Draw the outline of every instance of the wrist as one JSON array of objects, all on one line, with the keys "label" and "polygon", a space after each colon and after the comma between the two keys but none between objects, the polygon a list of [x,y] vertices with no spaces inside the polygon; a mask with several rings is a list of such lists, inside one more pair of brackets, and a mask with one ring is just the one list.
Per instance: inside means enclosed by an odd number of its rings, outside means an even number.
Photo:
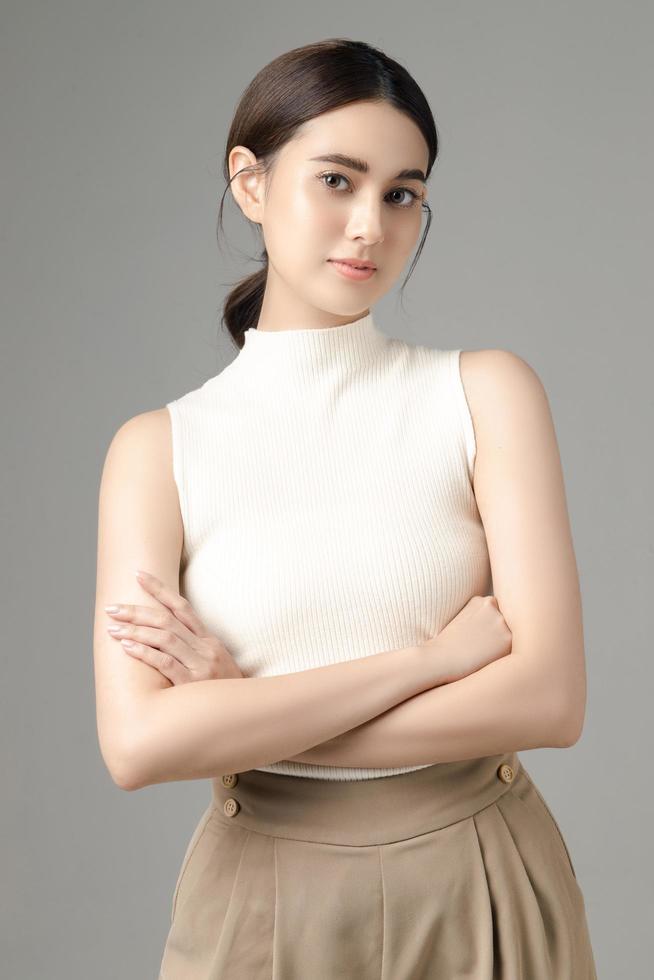
[{"label": "wrist", "polygon": [[417,675],[422,686],[417,693],[448,683],[453,679],[451,656],[447,644],[435,637],[423,643],[419,643],[409,649],[416,666]]}]

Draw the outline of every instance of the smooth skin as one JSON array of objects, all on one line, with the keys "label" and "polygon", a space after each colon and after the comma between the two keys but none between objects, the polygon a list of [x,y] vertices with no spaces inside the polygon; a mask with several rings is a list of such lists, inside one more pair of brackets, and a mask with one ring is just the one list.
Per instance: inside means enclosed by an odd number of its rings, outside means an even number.
[{"label": "smooth skin", "polygon": [[[488,541],[495,596],[472,600],[430,643],[291,674],[245,679],[218,638],[209,636],[189,603],[178,593],[183,527],[173,471],[170,420],[165,408],[137,415],[121,425],[108,447],[100,485],[94,651],[98,735],[103,758],[115,783],[126,790],[174,780],[208,778],[292,758],[317,764],[379,767],[423,764],[545,746],[568,747],[580,737],[587,698],[580,590],[556,437],[546,393],[535,371],[518,355],[503,350],[463,351],[460,368],[478,442],[473,486]],[[392,180],[401,169],[426,169],[428,148],[413,121],[385,103],[356,103],[312,119],[280,154],[271,176],[240,174],[232,183],[234,197],[248,219],[260,223],[271,265],[258,329],[322,328],[356,320],[395,284],[420,237],[421,209],[406,189],[425,195],[421,180]],[[328,263],[329,257],[350,255],[372,259],[378,266],[373,278],[358,283],[342,279]],[[368,162],[368,172],[312,159],[334,153]],[[230,154],[230,174],[256,161],[247,147],[235,147]],[[138,645],[129,651],[107,628],[121,621]],[[117,615],[104,609],[115,602],[124,608]],[[151,573],[139,583],[135,568]]]}]

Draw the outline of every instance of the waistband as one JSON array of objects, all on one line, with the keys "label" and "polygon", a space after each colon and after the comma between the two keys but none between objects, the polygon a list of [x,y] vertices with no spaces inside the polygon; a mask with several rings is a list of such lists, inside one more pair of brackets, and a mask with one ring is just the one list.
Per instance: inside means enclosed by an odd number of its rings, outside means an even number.
[{"label": "waistband", "polygon": [[298,840],[338,844],[363,845],[390,843],[433,831],[470,816],[492,803],[510,789],[517,779],[524,778],[518,753],[512,753],[437,764],[403,773],[375,778],[348,781],[296,776],[253,769],[235,774],[227,774],[212,780],[214,810],[213,817],[227,824],[268,835]]}]

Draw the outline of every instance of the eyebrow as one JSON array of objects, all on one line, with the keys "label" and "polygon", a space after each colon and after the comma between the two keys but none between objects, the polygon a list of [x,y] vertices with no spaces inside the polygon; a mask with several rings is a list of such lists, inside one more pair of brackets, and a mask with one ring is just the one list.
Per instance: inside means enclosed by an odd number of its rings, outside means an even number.
[{"label": "eyebrow", "polygon": [[[316,161],[329,162],[349,168],[362,173],[368,173],[370,169],[369,164],[365,161],[342,154],[338,153],[332,153],[325,155],[309,158],[312,161]],[[396,180],[399,179],[418,180],[426,183],[427,178],[421,169],[413,169],[409,168],[400,171],[396,176],[390,179]]]}]

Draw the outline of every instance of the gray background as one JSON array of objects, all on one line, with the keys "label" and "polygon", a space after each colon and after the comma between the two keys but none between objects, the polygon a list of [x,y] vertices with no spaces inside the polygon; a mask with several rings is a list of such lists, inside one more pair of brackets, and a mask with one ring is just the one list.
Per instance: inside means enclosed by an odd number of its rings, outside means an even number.
[{"label": "gray background", "polygon": [[401,306],[395,293],[375,307],[376,320],[385,332],[436,347],[513,349],[536,369],[547,388],[557,427],[584,600],[589,695],[584,735],[572,749],[521,753],[564,831],[585,897],[600,978],[650,976],[652,915],[651,652],[652,523],[651,519],[652,325],[652,8],[646,2],[326,4],[240,4],[2,0],[0,46],[2,379],[3,595],[5,601],[2,700],[2,962],[7,978],[155,978],[167,932],[173,887],[188,838],[209,799],[209,782],[180,782],[125,794],[114,785],[101,760],[96,733],[92,648],[98,484],[108,442],[123,421],[196,387],[227,364],[236,351],[217,324],[228,283],[252,270],[256,240],[229,198],[226,228],[234,253],[219,252],[214,238],[224,142],[237,99],[254,74],[282,50],[338,34],[375,43],[407,66],[428,95],[442,144],[430,185],[433,226]]}]

